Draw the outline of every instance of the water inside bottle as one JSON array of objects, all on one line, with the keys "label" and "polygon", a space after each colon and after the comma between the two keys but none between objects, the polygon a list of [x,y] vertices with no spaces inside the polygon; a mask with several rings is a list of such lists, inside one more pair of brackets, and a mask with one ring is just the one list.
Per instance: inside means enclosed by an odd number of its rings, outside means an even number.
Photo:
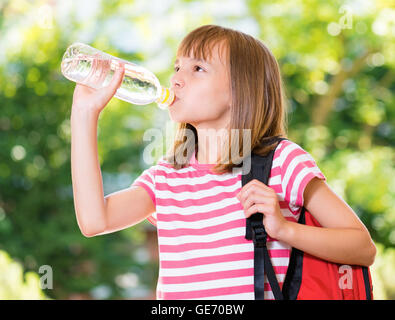
[{"label": "water inside bottle", "polygon": [[[92,55],[81,55],[71,58],[66,58],[61,62],[62,73],[70,80],[98,89],[108,85],[112,78],[116,68],[119,64],[117,59],[97,57],[92,57]],[[148,104],[155,101],[159,94],[160,86],[155,76],[147,70],[139,66],[131,64],[124,60],[125,66],[125,75],[121,86],[117,91],[115,95],[119,99],[136,104]]]}]

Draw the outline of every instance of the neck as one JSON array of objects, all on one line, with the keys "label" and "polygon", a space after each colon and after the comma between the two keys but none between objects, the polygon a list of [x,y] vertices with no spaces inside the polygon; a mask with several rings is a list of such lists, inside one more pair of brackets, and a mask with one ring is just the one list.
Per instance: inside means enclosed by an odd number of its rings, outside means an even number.
[{"label": "neck", "polygon": [[223,130],[207,129],[203,129],[201,130],[197,130],[198,136],[198,146],[196,152],[196,157],[197,161],[201,164],[214,164],[218,162],[220,158],[222,152],[224,139],[226,136],[226,130],[222,129]]}]

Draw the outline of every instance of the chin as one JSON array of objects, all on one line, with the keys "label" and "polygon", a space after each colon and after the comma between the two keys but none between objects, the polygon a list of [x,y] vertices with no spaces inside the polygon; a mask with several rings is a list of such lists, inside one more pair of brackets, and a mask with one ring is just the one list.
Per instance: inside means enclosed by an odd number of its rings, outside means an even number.
[{"label": "chin", "polygon": [[170,110],[169,108],[169,116],[172,121],[179,123],[188,123],[195,122],[196,119],[194,119],[189,116],[185,116],[184,113],[185,112],[181,112],[178,110]]},{"label": "chin", "polygon": [[188,123],[190,119],[189,118],[185,118],[178,114],[170,114],[170,119],[175,122],[178,123]]}]

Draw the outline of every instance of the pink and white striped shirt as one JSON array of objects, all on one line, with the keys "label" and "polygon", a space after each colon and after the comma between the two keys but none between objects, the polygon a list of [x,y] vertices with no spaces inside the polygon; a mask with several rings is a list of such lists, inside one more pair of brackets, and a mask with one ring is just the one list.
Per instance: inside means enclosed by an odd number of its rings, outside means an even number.
[{"label": "pink and white striped shirt", "polygon": [[[209,170],[215,164],[199,164],[193,153],[188,167],[176,170],[162,158],[154,165],[147,169],[133,182],[131,186],[141,186],[147,191],[156,206],[156,211],[148,219],[157,229],[159,253],[159,276],[155,295],[159,300],[166,299],[234,299],[243,300],[254,299],[254,252],[253,241],[245,239],[246,221],[242,205],[236,197],[242,187],[241,176],[241,169],[235,173],[215,174]],[[311,155],[294,142],[284,139],[276,148],[268,185],[277,193],[282,214],[288,220],[297,222],[303,203],[303,191],[310,180],[315,177],[326,180]],[[267,247],[281,288],[288,266],[291,248],[287,243],[268,237]],[[265,278],[265,299],[274,299],[270,286]]]}]

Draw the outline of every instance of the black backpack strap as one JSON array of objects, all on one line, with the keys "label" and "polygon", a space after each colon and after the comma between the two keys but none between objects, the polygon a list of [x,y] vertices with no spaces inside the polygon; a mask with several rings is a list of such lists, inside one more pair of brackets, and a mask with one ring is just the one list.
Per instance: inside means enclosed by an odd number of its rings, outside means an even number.
[{"label": "black backpack strap", "polygon": [[[276,277],[267,248],[266,244],[267,234],[263,225],[262,221],[256,221],[251,222],[253,232],[254,250],[254,282],[255,300],[264,300],[264,276],[266,272],[273,294],[276,300],[283,300],[283,296]],[[259,215],[263,215],[260,212]]]},{"label": "black backpack strap", "polygon": [[[253,176],[252,172],[256,170],[252,167],[257,165],[256,164],[255,155],[253,154],[249,157],[251,157],[251,167],[248,173],[244,175],[243,174],[241,178],[242,180],[242,186],[246,185],[249,181],[253,180]],[[252,235],[251,220],[252,219],[248,218],[246,220],[246,233],[245,238],[248,240],[252,240]]]},{"label": "black backpack strap", "polygon": [[[267,185],[270,175],[274,153],[276,149],[274,149],[265,156],[260,156],[253,153],[251,155],[251,170],[246,174],[242,176],[242,186],[243,186],[255,178],[261,181]],[[246,234],[245,238],[248,240],[252,240],[252,232],[251,223],[252,217],[248,217],[246,223]],[[268,140],[272,141],[276,141],[280,142],[287,139],[276,136]]]},{"label": "black backpack strap", "polygon": [[266,233],[263,224],[258,221],[252,221],[251,225],[251,229],[253,234],[254,250],[254,286],[255,300],[264,300],[264,279],[265,271],[266,251],[267,253],[266,246]]},{"label": "black backpack strap", "polygon": [[364,266],[363,265],[362,269],[364,281],[366,296],[366,300],[372,300],[371,289],[371,285],[370,280],[368,267]]},{"label": "black backpack strap", "polygon": [[[276,300],[283,300],[283,295],[279,286],[271,260],[266,246],[267,234],[263,222],[263,214],[258,212],[247,218],[246,225],[246,239],[254,241],[254,282],[255,300],[264,300],[264,276],[266,272],[273,294]],[[241,178],[244,185],[253,179],[259,180],[267,185],[270,175],[275,148],[265,156],[259,156],[255,154],[252,154],[251,159],[251,169],[249,173]],[[285,139],[283,138],[277,138],[280,141]]]},{"label": "black backpack strap", "polygon": [[[290,256],[289,263],[286,275],[283,285],[282,290],[283,295],[285,300],[296,300],[301,286],[303,270],[303,264],[304,252],[296,248],[292,248],[291,254]],[[300,224],[305,224],[305,207],[302,207],[300,215],[298,222]]]}]

